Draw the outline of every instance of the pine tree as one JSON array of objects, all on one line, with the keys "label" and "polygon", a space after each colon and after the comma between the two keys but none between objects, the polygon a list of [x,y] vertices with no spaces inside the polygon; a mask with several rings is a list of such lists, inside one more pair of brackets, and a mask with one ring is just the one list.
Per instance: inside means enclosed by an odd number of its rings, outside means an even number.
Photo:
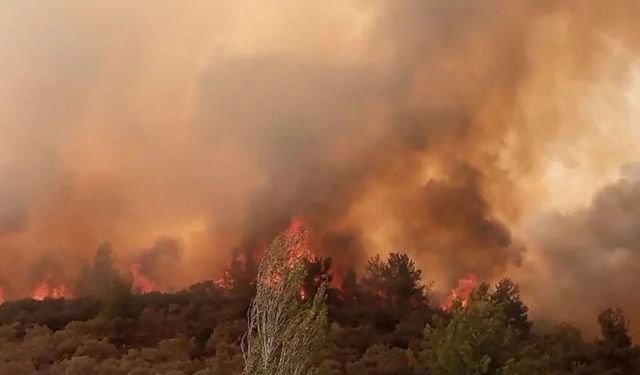
[{"label": "pine tree", "polygon": [[497,283],[491,295],[491,299],[495,302],[501,304],[509,325],[516,330],[516,331],[522,338],[526,338],[529,334],[532,326],[532,324],[528,319],[528,308],[521,299],[519,288],[510,278],[504,278]]},{"label": "pine tree", "polygon": [[628,322],[620,309],[613,310],[609,308],[598,315],[598,320],[601,330],[602,338],[596,342],[597,351],[599,359],[603,366],[611,374],[635,374],[640,373],[640,353],[638,349],[632,345],[632,341],[628,331]]},{"label": "pine tree", "polygon": [[451,307],[451,320],[437,319],[434,325],[427,326],[425,333],[427,349],[421,354],[422,361],[431,373],[444,375],[471,374],[498,374],[502,375],[513,374],[544,374],[548,364],[548,358],[535,347],[520,339],[519,331],[510,323],[510,319],[505,313],[504,303],[496,300],[494,296],[495,291],[487,284],[482,284],[472,292],[468,304],[464,306],[457,299]]},{"label": "pine tree", "polygon": [[372,257],[367,264],[363,281],[363,285],[369,292],[377,295],[383,299],[385,304],[389,304],[397,308],[405,310],[413,306],[416,307],[428,304],[427,288],[421,283],[422,271],[416,267],[414,262],[405,254],[397,253],[391,253],[384,262],[379,256]]}]

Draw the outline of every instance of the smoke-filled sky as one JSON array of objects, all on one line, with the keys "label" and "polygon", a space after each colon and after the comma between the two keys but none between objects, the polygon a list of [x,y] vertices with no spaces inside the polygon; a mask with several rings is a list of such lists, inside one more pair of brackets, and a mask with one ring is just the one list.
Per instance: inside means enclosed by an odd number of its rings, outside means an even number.
[{"label": "smoke-filled sky", "polygon": [[0,6],[0,281],[9,296],[27,295],[41,277],[73,280],[103,242],[110,241],[123,267],[140,262],[166,289],[219,275],[233,251],[259,248],[294,217],[303,217],[316,253],[333,256],[338,268],[358,267],[368,255],[396,250],[410,253],[439,290],[449,289],[461,277],[472,272],[489,281],[507,274],[519,281],[529,303],[540,316],[583,324],[604,306],[621,306],[632,316],[640,314],[640,306],[628,293],[640,286],[640,179],[636,162],[640,162],[640,68],[640,3],[634,0],[609,3],[598,0],[337,0],[315,1],[286,0],[118,1],[54,0],[39,2],[4,0]]}]

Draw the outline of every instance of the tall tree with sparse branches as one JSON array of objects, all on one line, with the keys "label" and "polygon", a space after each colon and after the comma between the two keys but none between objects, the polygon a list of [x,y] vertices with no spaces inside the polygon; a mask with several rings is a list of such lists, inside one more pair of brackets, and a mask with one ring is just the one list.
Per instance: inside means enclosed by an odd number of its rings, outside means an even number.
[{"label": "tall tree with sparse branches", "polygon": [[256,294],[248,313],[248,332],[243,345],[243,351],[245,362],[244,375],[303,375],[314,374],[318,372],[313,362],[315,354],[325,341],[327,326],[327,310],[326,301],[327,281],[323,282],[312,300],[305,300],[300,293],[306,275],[305,260],[308,256],[306,238],[304,230],[294,231],[290,231],[277,236],[270,245],[259,265],[256,289]]}]

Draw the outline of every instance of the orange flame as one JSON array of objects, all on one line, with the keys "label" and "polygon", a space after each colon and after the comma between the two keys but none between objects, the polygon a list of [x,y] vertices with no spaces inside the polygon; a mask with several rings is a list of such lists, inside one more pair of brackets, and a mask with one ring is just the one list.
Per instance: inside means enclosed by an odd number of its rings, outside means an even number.
[{"label": "orange flame", "polygon": [[[232,266],[232,262],[239,262],[241,266],[246,266],[248,261],[247,256],[252,258],[249,260],[259,263],[265,252],[268,247],[268,243],[263,241],[255,250],[249,254],[242,252],[237,253],[233,259],[229,263],[223,276],[214,280],[214,284],[223,289],[227,289],[231,288],[229,281],[229,273]],[[289,267],[293,267],[300,259],[314,259],[308,248],[308,244],[304,240],[297,243],[288,255],[287,260]],[[283,233],[287,240],[294,240],[296,235],[303,231],[303,218],[300,216],[293,216],[287,228]],[[267,276],[266,284],[276,289],[283,281],[283,275],[276,272],[270,272]],[[308,298],[308,292],[301,287],[299,293],[300,298],[304,300]],[[139,270],[132,269],[132,273],[135,281],[136,276],[140,276],[148,280],[149,279],[140,274]]]},{"label": "orange flame", "polygon": [[342,290],[344,279],[343,273],[341,271],[341,267],[336,267],[335,265],[331,267],[331,276],[330,283],[331,287],[335,289]]},{"label": "orange flame", "polygon": [[[288,267],[293,268],[297,262],[303,259],[312,259],[312,255],[309,250],[307,242],[304,239],[295,243],[295,247],[291,249],[287,256]],[[298,216],[292,217],[292,218],[288,227],[284,234],[287,240],[295,241],[295,236],[302,233],[303,229],[302,222],[302,218]],[[265,283],[272,288],[276,289],[281,287],[285,276],[278,271],[272,271],[267,273]],[[299,295],[303,300],[307,298],[306,292],[302,286],[299,288]]]},{"label": "orange flame", "polygon": [[52,284],[49,276],[38,283],[32,292],[32,298],[36,300],[52,299],[73,298],[73,293],[70,288],[62,284]]},{"label": "orange flame", "polygon": [[134,264],[129,268],[133,278],[133,288],[142,293],[147,293],[158,289],[156,283],[151,279],[145,275],[141,272],[141,266],[138,264]]},{"label": "orange flame", "polygon": [[452,307],[454,300],[461,300],[462,306],[466,306],[468,302],[470,294],[474,290],[478,283],[478,277],[474,274],[470,274],[463,277],[458,281],[457,287],[453,289],[448,297],[442,302],[441,307],[446,310],[448,310]]},{"label": "orange flame", "polygon": [[[308,248],[306,241],[302,241],[293,249],[289,255],[288,263],[291,268],[301,259],[308,259],[312,258],[312,255]],[[288,228],[286,231],[286,236],[290,238],[301,232],[303,229],[303,220],[301,216],[294,216],[291,220]]]}]

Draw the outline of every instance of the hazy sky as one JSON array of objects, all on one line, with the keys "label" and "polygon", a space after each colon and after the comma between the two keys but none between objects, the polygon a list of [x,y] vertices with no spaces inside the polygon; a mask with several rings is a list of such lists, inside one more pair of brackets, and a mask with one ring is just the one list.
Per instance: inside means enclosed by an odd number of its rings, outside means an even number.
[{"label": "hazy sky", "polygon": [[[304,217],[316,253],[335,256],[338,268],[357,267],[367,255],[401,249],[415,258],[438,289],[447,289],[469,272],[491,281],[507,273],[519,280],[532,305],[559,319],[574,319],[575,303],[583,303],[590,320],[601,306],[620,305],[636,314],[640,309],[623,292],[640,284],[640,242],[628,239],[640,230],[638,175],[632,163],[640,161],[638,38],[639,4],[632,0],[606,4],[598,0],[450,1],[428,0],[354,0],[168,1],[4,0],[0,6],[0,278],[9,296],[26,295],[44,272],[59,280],[72,280],[100,243],[110,241],[124,267],[161,248],[168,238],[174,243],[172,268],[153,270],[168,288],[219,275],[233,250],[259,247],[296,215]],[[607,288],[597,293],[591,286],[607,281]]]}]

